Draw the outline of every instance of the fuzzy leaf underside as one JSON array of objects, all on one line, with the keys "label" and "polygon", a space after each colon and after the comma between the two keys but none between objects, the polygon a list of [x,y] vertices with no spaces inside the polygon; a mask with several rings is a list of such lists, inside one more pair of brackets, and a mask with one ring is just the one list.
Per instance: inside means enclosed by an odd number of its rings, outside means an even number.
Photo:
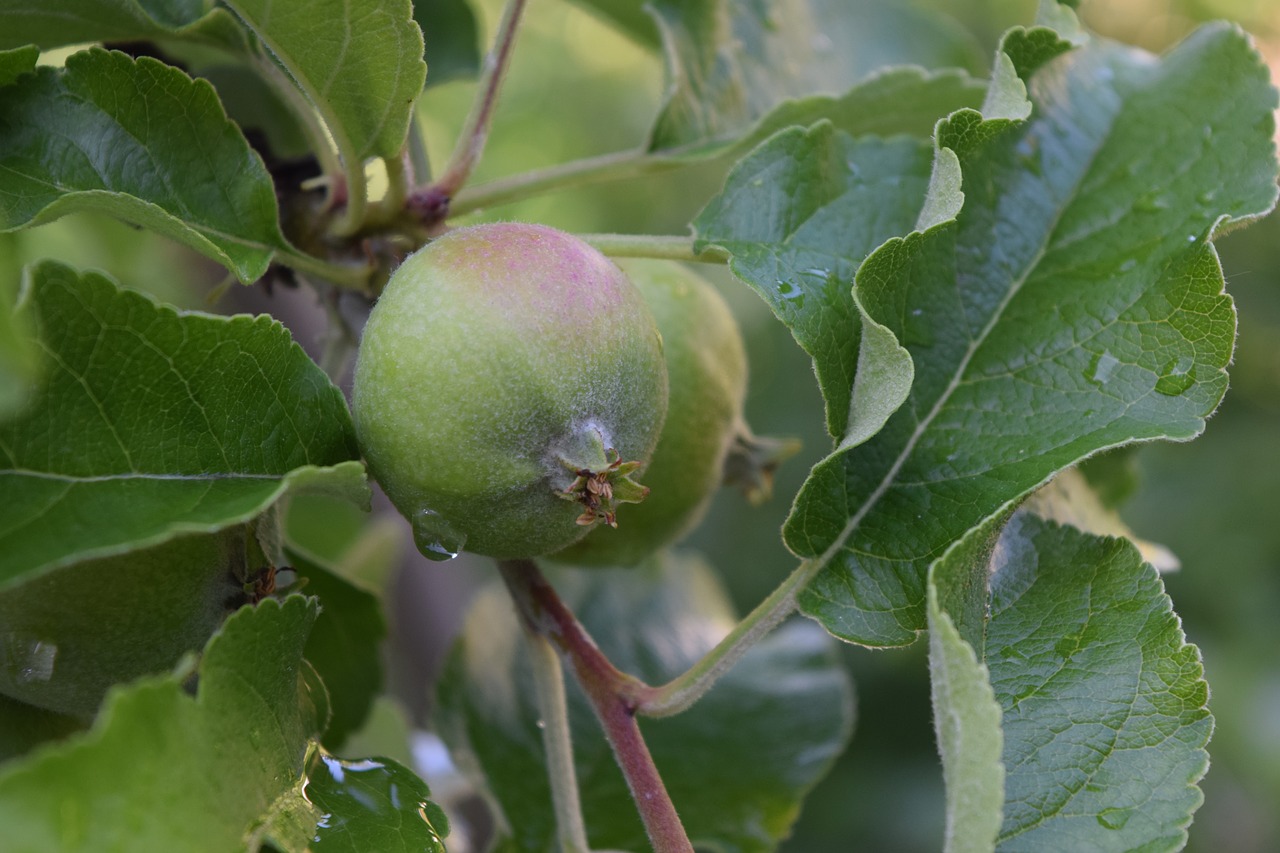
[{"label": "fuzzy leaf underside", "polygon": [[414,21],[411,0],[321,0],[305,3],[276,3],[271,0],[229,0],[228,4],[260,38],[324,118],[341,154],[358,162],[344,164],[348,170],[360,168],[368,157],[397,158],[404,147],[413,105],[422,90],[426,74],[423,33]]},{"label": "fuzzy leaf underside", "polygon": [[172,67],[145,57],[136,61],[123,54],[96,48],[69,56],[63,69],[43,67],[8,86],[0,103],[0,231],[39,225],[77,211],[97,211],[159,232],[223,264],[247,284],[262,276],[275,252],[289,247],[280,230],[273,184],[263,164],[235,124],[228,119],[212,87]]},{"label": "fuzzy leaf underside", "polygon": [[[935,692],[935,718],[952,736],[940,738],[948,792],[948,850],[1178,850],[1186,843],[1186,828],[1203,798],[1196,784],[1209,766],[1205,747],[1213,726],[1198,649],[1187,643],[1157,574],[1127,541],[1088,534],[1022,512],[1014,516],[993,548],[963,543],[932,567],[929,586],[932,673],[961,688]],[[978,610],[961,605],[974,589],[986,593]]]},{"label": "fuzzy leaf underside", "polygon": [[[799,555],[823,559],[825,568],[801,595],[801,607],[839,637],[877,647],[909,644],[925,624],[924,577],[928,564],[959,539],[1061,470],[1103,449],[1162,438],[1185,440],[1196,436],[1224,393],[1236,318],[1210,238],[1225,223],[1247,220],[1271,209],[1275,200],[1274,91],[1246,36],[1229,26],[1206,26],[1161,59],[1099,41],[1066,53],[1037,31],[1014,33],[1002,85],[1018,91],[1013,72],[1028,73],[1029,119],[1022,121],[1002,114],[1017,110],[1012,97],[997,97],[995,118],[963,110],[938,125],[935,170],[921,219],[926,229],[884,243],[856,272],[855,300],[864,317],[905,347],[914,379],[904,403],[866,443],[847,442],[812,471],[783,530],[787,545]],[[858,370],[893,371],[862,358]],[[792,187],[798,199],[822,192]]]},{"label": "fuzzy leaf underside", "polygon": [[79,274],[59,264],[45,263],[30,269],[26,305],[41,332],[36,342],[46,365],[45,379],[31,404],[15,419],[0,424],[0,586],[7,586],[57,566],[152,545],[182,534],[211,532],[244,522],[261,513],[291,487],[328,491],[363,504],[369,496],[345,399],[277,321],[267,317],[182,314],[118,287],[98,273]]}]

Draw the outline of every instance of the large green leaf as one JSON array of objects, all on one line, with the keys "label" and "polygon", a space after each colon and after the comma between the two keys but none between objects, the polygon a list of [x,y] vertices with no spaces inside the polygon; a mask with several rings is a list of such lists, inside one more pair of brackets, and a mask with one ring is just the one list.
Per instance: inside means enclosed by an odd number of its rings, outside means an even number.
[{"label": "large green leaf", "polygon": [[915,226],[928,187],[932,152],[928,143],[908,138],[855,140],[824,121],[807,130],[796,128],[777,133],[732,170],[721,193],[695,219],[699,251],[712,244],[729,252],[731,270],[760,294],[812,358],[826,403],[828,430],[837,438],[847,431],[860,341],[858,318],[852,295],[853,275],[865,257],[888,238],[906,233]]},{"label": "large green leaf", "polygon": [[458,79],[473,77],[478,72],[480,63],[479,29],[474,12],[468,0],[413,0],[413,16],[423,34],[425,57],[427,68],[426,85],[432,86]]},{"label": "large green leaf", "polygon": [[244,522],[263,512],[290,487],[325,489],[365,502],[368,494],[345,399],[277,321],[267,317],[180,314],[92,273],[80,275],[61,265],[46,263],[31,270],[28,309],[35,311],[48,370],[38,396],[19,418],[0,425],[0,587],[15,584],[42,570],[156,544],[184,533],[211,532]]},{"label": "large green leaf", "polygon": [[149,549],[73,564],[42,575],[32,581],[0,592],[0,623],[5,629],[0,645],[0,693],[43,708],[88,718],[96,711],[107,690],[115,684],[170,670],[185,653],[199,651],[230,612],[243,601],[231,569],[244,563],[244,530],[240,527],[220,533],[181,537]]},{"label": "large green leaf", "polygon": [[[1236,321],[1211,239],[1222,226],[1267,212],[1275,201],[1274,91],[1246,36],[1228,26],[1205,27],[1161,59],[1099,41],[1046,62],[1058,50],[1049,31],[1013,32],[988,102],[993,119],[963,110],[939,125],[934,177],[921,219],[924,230],[885,243],[858,268],[855,293],[865,324],[905,346],[915,373],[909,396],[880,432],[854,449],[849,441],[813,470],[783,531],[789,548],[826,566],[801,597],[801,607],[838,636],[869,645],[905,645],[924,627],[924,576],[927,565],[955,541],[1064,468],[1105,448],[1157,438],[1188,439],[1198,434],[1224,392]],[[885,371],[883,353],[904,360],[886,345],[861,356],[859,370]],[[1027,74],[1025,109],[1014,97],[1022,85]],[[798,198],[821,191],[792,187]]]},{"label": "large green leaf", "polygon": [[302,649],[318,610],[315,601],[293,596],[281,604],[272,599],[234,614],[210,643],[200,663],[198,690],[193,698],[183,688],[184,673],[150,679],[112,693],[92,731],[7,765],[0,772],[0,824],[5,827],[5,845],[14,850],[183,850],[229,851],[255,847],[264,823],[281,826],[275,812],[292,809],[310,820],[290,821],[307,834],[282,840],[286,849],[297,850],[309,839],[318,817],[298,794],[307,750],[316,731],[315,711],[303,674]]},{"label": "large green leaf", "polygon": [[[840,95],[871,73],[891,65],[914,64],[932,67],[971,65],[975,55],[967,35],[935,12],[924,12],[904,3],[842,0],[781,0],[767,4],[745,0],[657,0],[651,8],[661,32],[667,61],[668,97],[651,135],[649,147],[656,151],[734,139],[789,99],[813,95]],[[930,118],[928,123],[964,103],[953,103]]]},{"label": "large green leaf", "polygon": [[362,162],[369,157],[395,158],[401,155],[413,106],[422,89],[426,73],[422,31],[415,25],[411,0],[317,0],[282,2],[275,0],[228,0],[227,4],[238,13],[271,51],[322,115],[343,156],[355,159],[346,168],[363,169]]},{"label": "large green leaf", "polygon": [[378,597],[352,583],[315,556],[291,547],[285,550],[293,568],[305,582],[299,589],[320,599],[322,610],[305,650],[306,658],[317,670],[330,692],[332,715],[323,740],[331,750],[340,747],[349,734],[361,726],[383,684],[381,644],[386,632],[386,624]]},{"label": "large green leaf", "polygon": [[247,283],[261,277],[275,252],[288,246],[280,230],[273,186],[262,162],[224,112],[212,87],[149,57],[135,61],[121,53],[93,49],[70,56],[64,69],[41,68],[6,88],[0,103],[0,231],[41,224],[75,211],[96,210],[163,233],[220,262]]},{"label": "large green leaf", "polygon": [[28,404],[36,390],[43,366],[33,339],[32,320],[28,311],[18,309],[18,300],[27,298],[19,282],[5,276],[0,281],[0,422],[18,412]]},{"label": "large green leaf", "polygon": [[[794,621],[755,647],[696,706],[676,717],[642,722],[646,740],[694,844],[727,852],[772,850],[794,821],[802,798],[840,752],[849,732],[851,705],[847,679],[821,632]],[[556,837],[536,702],[523,636],[504,590],[492,585],[476,599],[439,689],[437,723],[462,766],[473,768],[500,808],[506,850],[539,851],[550,850]],[[621,669],[655,683],[684,672],[736,622],[720,587],[705,564],[689,555],[634,569],[558,575],[562,594],[606,653]],[[581,691],[572,685],[569,694],[576,767],[593,848],[648,850],[644,833],[624,782]]]},{"label": "large green leaf", "polygon": [[233,16],[210,0],[44,0],[34,3],[23,0],[0,0],[0,49],[31,43],[45,49],[88,42],[137,40],[174,37],[205,43],[239,51],[247,45],[246,35]]},{"label": "large green leaf", "polygon": [[[964,694],[935,695],[936,718],[960,720],[972,744],[1003,745],[1002,755],[985,754],[966,764],[943,748],[950,790],[952,778],[969,791],[1003,781],[1003,823],[998,825],[998,850],[1178,850],[1186,843],[1186,828],[1202,797],[1195,785],[1209,765],[1205,749],[1213,724],[1198,650],[1187,643],[1157,574],[1126,540],[1097,537],[1020,512],[1006,527],[990,561],[957,548],[930,575],[930,628],[943,636],[930,647],[935,675],[945,658],[934,652],[943,644],[975,661],[966,674],[965,690],[995,696],[998,712],[975,715],[990,699],[978,704]],[[985,652],[947,630],[954,623],[942,600],[974,574],[985,580],[991,567],[989,610],[980,611],[978,631],[985,629]],[[957,849],[989,849],[997,837],[990,821],[991,800],[979,804],[957,798],[950,823],[970,830],[979,818],[989,834]]]}]

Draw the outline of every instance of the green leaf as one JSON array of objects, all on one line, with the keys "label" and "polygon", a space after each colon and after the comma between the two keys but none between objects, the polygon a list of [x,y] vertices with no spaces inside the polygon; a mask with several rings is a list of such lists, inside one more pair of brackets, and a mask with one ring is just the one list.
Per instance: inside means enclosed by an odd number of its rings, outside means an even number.
[{"label": "green leaf", "polygon": [[30,579],[35,573],[88,558],[107,556],[159,543],[183,534],[218,531],[258,516],[290,488],[326,491],[367,503],[368,492],[345,399],[275,319],[181,314],[90,272],[82,276],[59,264],[43,263],[31,271],[29,305],[38,318],[49,374],[37,397],[19,418],[0,425],[0,588]]},{"label": "green leaf", "polygon": [[34,68],[39,57],[39,48],[34,45],[26,45],[9,50],[0,50],[0,87],[8,86],[18,79],[21,75],[29,72]]},{"label": "green leaf", "polygon": [[[821,632],[800,621],[788,624],[756,646],[691,709],[673,718],[641,721],[645,737],[689,835],[698,845],[722,851],[772,851],[796,818],[803,796],[827,770],[849,735],[851,704],[847,679]],[[438,690],[437,724],[461,765],[475,770],[500,808],[509,850],[548,850],[556,838],[534,690],[522,633],[503,588],[491,585],[476,598]],[[719,583],[699,558],[672,555],[637,569],[558,575],[559,591],[615,665],[652,683],[660,683],[684,671],[736,623]],[[646,837],[619,770],[581,691],[571,682],[569,696],[577,772],[593,848],[648,850]]]},{"label": "green leaf", "polygon": [[[906,645],[924,626],[924,577],[927,565],[953,543],[1062,469],[1106,448],[1161,438],[1185,440],[1197,435],[1224,393],[1236,322],[1211,238],[1225,224],[1249,219],[1271,209],[1275,199],[1274,94],[1260,60],[1242,32],[1218,25],[1203,29],[1161,59],[1100,42],[1053,59],[1035,72],[1026,86],[1035,111],[1026,123],[961,111],[938,126],[939,158],[922,231],[883,244],[856,272],[859,306],[907,349],[915,369],[910,396],[879,433],[852,453],[840,450],[817,466],[798,497],[783,534],[793,552],[822,559],[826,567],[801,595],[801,607],[839,637],[870,645]],[[963,192],[963,208],[951,219],[941,215]]]},{"label": "green leaf", "polygon": [[[782,103],[797,97],[843,93],[871,73],[890,65],[915,64],[931,67],[971,65],[975,55],[968,35],[937,13],[920,11],[906,4],[841,0],[783,0],[766,4],[742,0],[714,0],[696,3],[658,0],[651,7],[662,35],[667,64],[668,97],[650,137],[649,148],[656,151],[736,138]],[[929,123],[962,104],[956,104],[934,115]]]},{"label": "green leaf", "polygon": [[244,50],[248,43],[246,33],[232,15],[207,0],[42,0],[38,4],[22,0],[0,0],[0,49],[33,43],[45,49],[89,42],[142,40],[156,38],[180,38],[238,51]]},{"label": "green leaf", "polygon": [[423,35],[414,21],[411,0],[315,0],[305,3],[277,3],[270,0],[228,0],[228,5],[237,12],[270,50],[322,115],[343,156],[352,160],[345,168],[357,170],[368,157],[396,158],[404,146],[413,105],[422,89],[427,70],[423,58]]},{"label": "green leaf", "polygon": [[322,740],[333,750],[341,746],[349,734],[361,726],[383,684],[383,670],[381,660],[381,643],[387,631],[379,600],[372,594],[354,585],[318,559],[295,548],[289,548],[286,553],[295,571],[305,582],[301,590],[320,599],[322,610],[305,649],[306,658],[317,669],[331,695],[332,718]]},{"label": "green leaf", "polygon": [[322,814],[310,849],[316,853],[363,853],[376,850],[382,853],[445,853],[443,839],[449,832],[448,820],[442,810],[431,801],[428,786],[412,772],[396,762],[386,758],[342,760],[317,749],[309,761],[304,796]]},{"label": "green leaf", "polygon": [[[1089,535],[1024,513],[1017,514],[1003,532],[993,556],[985,661],[1001,715],[987,723],[986,737],[1004,740],[1005,802],[998,850],[1178,850],[1186,843],[1186,827],[1202,799],[1196,784],[1209,766],[1205,749],[1213,724],[1198,650],[1187,643],[1157,574],[1126,541]],[[948,584],[935,569],[934,584]],[[986,774],[998,769],[988,761]]]},{"label": "green leaf", "polygon": [[23,309],[17,302],[26,298],[26,292],[19,282],[5,276],[0,278],[0,422],[21,411],[31,400],[38,386],[44,367],[34,341],[30,312]]},{"label": "green leaf", "polygon": [[[318,609],[315,602],[295,595],[281,603],[271,600],[235,613],[208,645],[198,668],[198,690],[193,698],[183,688],[184,673],[149,679],[112,693],[91,732],[7,765],[0,771],[0,822],[5,828],[6,845],[22,850],[243,850],[264,823],[279,824],[272,816],[281,808],[307,804],[294,794],[301,784],[306,752],[315,730],[314,707],[304,688],[302,650]],[[318,815],[311,814],[305,837],[282,840],[286,849],[299,849],[308,837]]]},{"label": "green leaf", "polygon": [[64,69],[41,68],[10,86],[0,104],[0,231],[39,225],[75,211],[96,210],[160,232],[220,262],[246,283],[261,277],[276,250],[289,248],[280,231],[273,185],[261,161],[223,111],[211,86],[149,57],[135,61],[120,53],[94,49],[69,56]]},{"label": "green leaf", "polygon": [[5,697],[0,695],[0,763],[25,755],[40,744],[63,739],[83,729],[85,724],[77,718],[67,715],[62,715]]},{"label": "green leaf", "polygon": [[852,294],[853,275],[865,257],[887,239],[908,232],[915,224],[929,184],[931,149],[925,142],[906,138],[854,140],[824,121],[808,129],[792,128],[770,138],[732,170],[721,193],[695,218],[696,251],[714,245],[731,253],[730,268],[761,296],[811,357],[826,401],[828,430],[837,438],[848,430],[860,341],[858,317]]},{"label": "green leaf", "polygon": [[413,0],[413,16],[423,35],[427,72],[426,85],[432,86],[455,80],[474,77],[480,68],[479,29],[474,12],[468,0]]},{"label": "green leaf", "polygon": [[244,563],[245,544],[243,527],[221,533],[182,537],[149,549],[79,563],[46,573],[27,583],[0,592],[0,624],[5,626],[0,646],[0,693],[39,707],[88,718],[96,711],[106,691],[115,684],[172,669],[185,653],[199,651],[231,611],[243,601],[231,568]]},{"label": "green leaf", "polygon": [[942,761],[946,795],[946,822],[944,850],[950,853],[992,851],[1002,821],[1005,771],[1002,761],[1001,709],[990,683],[987,666],[980,658],[985,648],[985,626],[989,595],[987,580],[991,556],[1004,519],[999,517],[960,542],[930,568],[928,599],[930,677],[935,730]]}]

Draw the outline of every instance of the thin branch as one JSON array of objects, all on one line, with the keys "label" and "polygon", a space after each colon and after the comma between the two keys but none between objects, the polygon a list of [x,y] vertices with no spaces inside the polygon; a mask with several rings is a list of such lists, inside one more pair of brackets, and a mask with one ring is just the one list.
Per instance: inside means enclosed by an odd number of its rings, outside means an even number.
[{"label": "thin branch", "polygon": [[525,619],[521,619],[531,659],[540,714],[555,816],[562,853],[590,853],[573,758],[571,735],[562,669],[556,651],[546,637],[535,630]]},{"label": "thin branch", "polygon": [[428,227],[434,226],[451,213],[453,199],[467,181],[482,155],[498,98],[509,64],[522,13],[528,0],[508,0],[491,50],[486,56],[478,84],[476,98],[450,160],[441,176],[433,183],[410,194],[407,208]]},{"label": "thin branch", "polygon": [[717,264],[727,264],[728,254],[721,250],[713,247],[700,252],[695,251],[693,237],[673,236],[610,234],[578,234],[580,238],[605,254],[614,257],[651,258]]},{"label": "thin branch", "polygon": [[553,642],[571,667],[591,702],[629,787],[655,853],[692,853],[692,846],[640,732],[633,702],[626,696],[643,684],[618,671],[595,645],[531,560],[514,560],[500,562],[500,570],[514,601],[529,626]]},{"label": "thin branch", "polygon": [[451,215],[459,215],[550,192],[670,171],[690,164],[676,159],[656,156],[643,149],[631,149],[565,163],[546,168],[506,177],[461,190],[453,197],[450,207]]}]

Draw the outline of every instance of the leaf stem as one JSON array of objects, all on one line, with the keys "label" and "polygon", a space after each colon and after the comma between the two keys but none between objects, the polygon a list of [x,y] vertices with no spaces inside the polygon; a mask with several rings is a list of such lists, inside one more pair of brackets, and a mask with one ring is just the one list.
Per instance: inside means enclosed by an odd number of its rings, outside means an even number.
[{"label": "leaf stem", "polygon": [[630,695],[646,686],[641,682],[617,670],[594,643],[532,561],[528,560],[500,561],[499,568],[516,605],[530,629],[546,637],[555,644],[574,672],[591,702],[629,787],[655,853],[692,853],[693,849],[641,733]]},{"label": "leaf stem", "polygon": [[452,210],[452,199],[458,194],[482,156],[497,101],[509,65],[521,17],[528,0],[507,0],[493,46],[485,58],[475,99],[450,160],[440,177],[430,185],[411,193],[408,207],[429,227],[444,219]]},{"label": "leaf stem", "polygon": [[451,215],[460,215],[552,191],[572,188],[668,171],[688,165],[684,161],[654,155],[643,149],[631,149],[556,165],[499,179],[459,191],[452,200],[450,207]]},{"label": "leaf stem", "polygon": [[728,260],[728,254],[719,248],[710,247],[701,252],[695,251],[693,238],[685,236],[612,234],[580,234],[579,237],[606,255],[617,257],[652,258],[704,263],[725,264]]},{"label": "leaf stem", "polygon": [[637,713],[652,717],[670,716],[681,712],[693,704],[755,644],[771,631],[797,608],[799,593],[823,565],[821,560],[812,558],[803,562],[763,601],[749,615],[742,619],[726,637],[687,671],[666,684],[658,687],[647,687],[638,696]]},{"label": "leaf stem", "polygon": [[554,809],[562,853],[590,853],[573,758],[571,735],[562,669],[556,651],[544,634],[539,633],[525,618],[521,619],[531,660],[541,721]]},{"label": "leaf stem", "polygon": [[368,288],[371,269],[367,265],[351,266],[338,264],[291,249],[276,249],[275,259],[280,263],[316,277],[342,288],[364,291]]}]

